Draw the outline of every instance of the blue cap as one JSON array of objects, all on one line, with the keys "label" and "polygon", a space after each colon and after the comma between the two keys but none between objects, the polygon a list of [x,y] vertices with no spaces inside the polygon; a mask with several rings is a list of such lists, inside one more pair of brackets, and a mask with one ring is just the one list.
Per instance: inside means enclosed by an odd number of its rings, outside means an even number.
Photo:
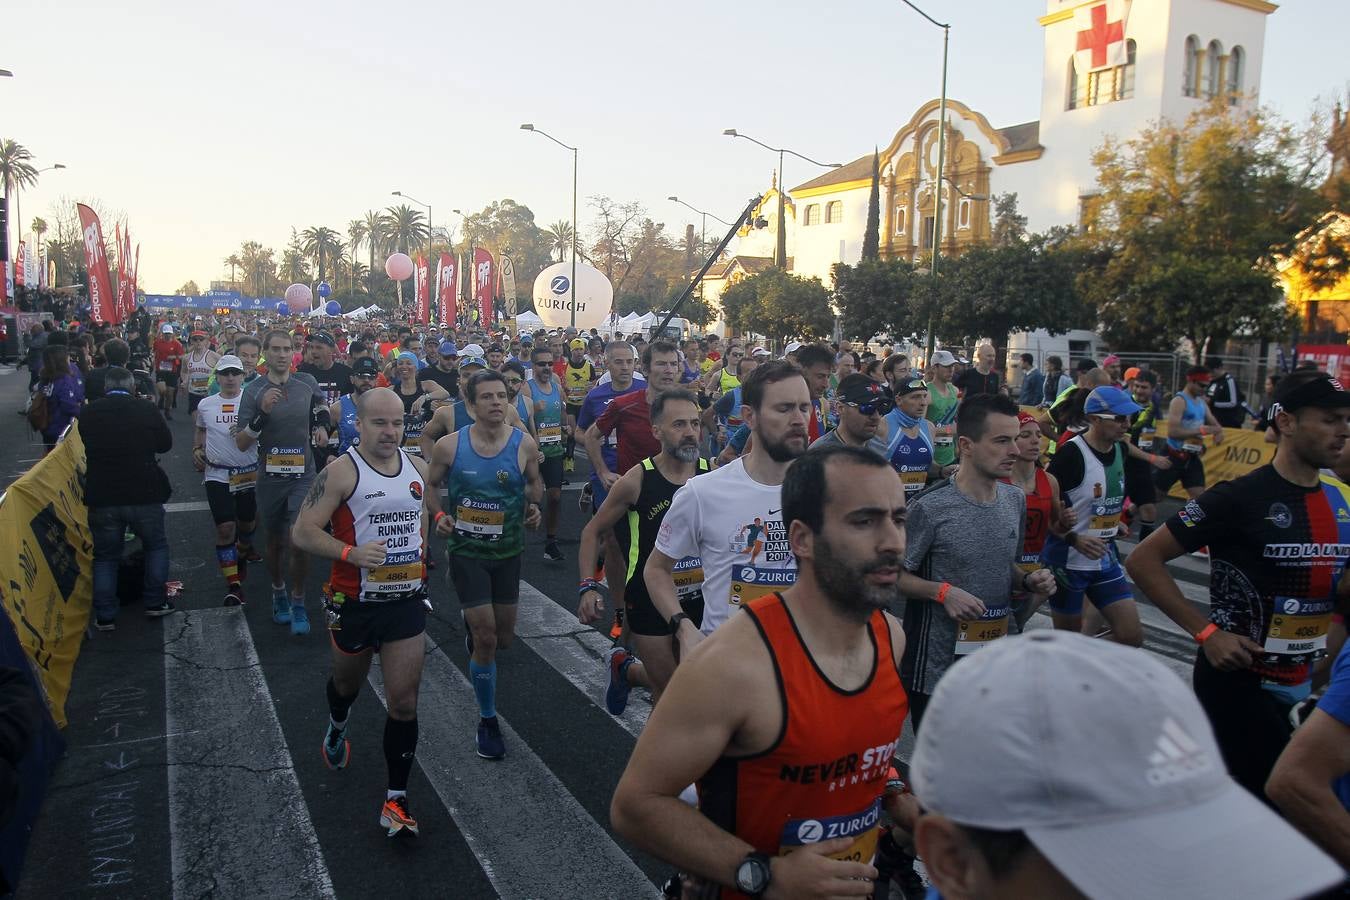
[{"label": "blue cap", "polygon": [[458,347],[453,341],[447,340],[440,343],[438,350],[439,354],[444,357],[454,357],[458,355]]},{"label": "blue cap", "polygon": [[1142,407],[1133,401],[1128,393],[1120,388],[1109,386],[1105,386],[1094,389],[1085,402],[1084,413],[1089,415],[1096,414],[1132,415],[1140,411]]},{"label": "blue cap", "polygon": [[533,344],[533,338],[530,333],[525,333],[520,335],[520,342],[523,344]]}]

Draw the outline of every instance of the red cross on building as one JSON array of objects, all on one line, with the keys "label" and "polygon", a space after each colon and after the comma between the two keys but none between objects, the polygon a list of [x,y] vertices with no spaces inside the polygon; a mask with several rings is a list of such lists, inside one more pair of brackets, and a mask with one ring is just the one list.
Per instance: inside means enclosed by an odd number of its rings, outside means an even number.
[{"label": "red cross on building", "polygon": [[1107,22],[1107,5],[1103,3],[1090,9],[1091,28],[1077,32],[1077,51],[1091,50],[1091,68],[1095,70],[1107,66],[1109,44],[1124,41],[1124,21]]}]

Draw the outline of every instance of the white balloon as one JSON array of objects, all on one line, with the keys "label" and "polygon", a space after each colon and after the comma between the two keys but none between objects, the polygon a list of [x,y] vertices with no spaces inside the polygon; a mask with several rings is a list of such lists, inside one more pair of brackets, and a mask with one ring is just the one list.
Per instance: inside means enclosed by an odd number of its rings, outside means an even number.
[{"label": "white balloon", "polygon": [[[573,262],[567,261],[546,267],[535,279],[532,296],[536,312],[545,325],[552,328],[560,328],[572,325],[572,282]],[[579,260],[575,262],[576,283],[576,301],[575,326],[579,329],[599,328],[609,316],[613,302],[614,290],[608,278],[596,268]]]}]

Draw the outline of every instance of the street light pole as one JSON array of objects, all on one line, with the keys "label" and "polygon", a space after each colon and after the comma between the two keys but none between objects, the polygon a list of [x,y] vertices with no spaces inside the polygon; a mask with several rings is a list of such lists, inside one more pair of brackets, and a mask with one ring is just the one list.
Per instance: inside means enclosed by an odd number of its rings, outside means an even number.
[{"label": "street light pole", "polygon": [[[942,203],[945,157],[946,111],[948,64],[948,55],[950,24],[938,22],[909,0],[900,0],[933,25],[943,30],[943,54],[939,118],[939,134],[937,172],[935,183],[935,214],[931,269],[936,292],[942,229]],[[931,360],[935,346],[935,337],[933,329],[933,310],[930,304],[926,341],[926,357]]]},{"label": "street light pole", "polygon": [[672,195],[666,199],[680,204],[698,214],[702,217],[702,242],[706,245],[706,224],[707,218],[711,216],[715,220],[729,227],[731,223],[726,221],[715,215],[697,208],[682,200],[678,196]]},{"label": "street light pole", "polygon": [[[399,191],[393,191],[392,195],[397,196],[424,207],[427,211],[427,247],[425,264],[427,267],[429,279],[431,256],[432,232],[432,206],[428,203],[423,203]],[[414,291],[414,301],[416,301],[416,292],[417,288],[415,284]],[[428,292],[431,286],[428,283]]]},{"label": "street light pole", "polygon": [[557,144],[572,152],[573,156],[572,236],[571,285],[570,320],[571,327],[575,330],[576,320],[576,268],[578,252],[577,189],[578,160],[579,152],[577,147],[569,145],[529,123],[520,125],[520,129],[542,135]]},{"label": "street light pole", "polygon": [[735,129],[725,129],[723,135],[744,138],[779,155],[778,178],[778,236],[775,250],[776,264],[781,268],[786,269],[785,202],[786,198],[785,185],[783,177],[784,154],[791,154],[815,165],[827,168],[838,168],[843,165],[839,163],[823,163],[790,149],[772,147],[750,136],[740,133]]}]

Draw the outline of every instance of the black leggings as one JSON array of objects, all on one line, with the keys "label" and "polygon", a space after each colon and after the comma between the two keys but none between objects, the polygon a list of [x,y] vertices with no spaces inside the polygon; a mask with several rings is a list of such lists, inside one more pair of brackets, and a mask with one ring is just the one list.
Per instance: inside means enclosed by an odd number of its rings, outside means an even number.
[{"label": "black leggings", "polygon": [[1226,766],[1234,779],[1259,799],[1269,804],[1264,792],[1264,786],[1276,762],[1288,743],[1293,730],[1288,718],[1289,706],[1261,686],[1262,677],[1250,671],[1223,672],[1214,668],[1201,649],[1198,654],[1193,676],[1195,692],[1213,727]]}]

